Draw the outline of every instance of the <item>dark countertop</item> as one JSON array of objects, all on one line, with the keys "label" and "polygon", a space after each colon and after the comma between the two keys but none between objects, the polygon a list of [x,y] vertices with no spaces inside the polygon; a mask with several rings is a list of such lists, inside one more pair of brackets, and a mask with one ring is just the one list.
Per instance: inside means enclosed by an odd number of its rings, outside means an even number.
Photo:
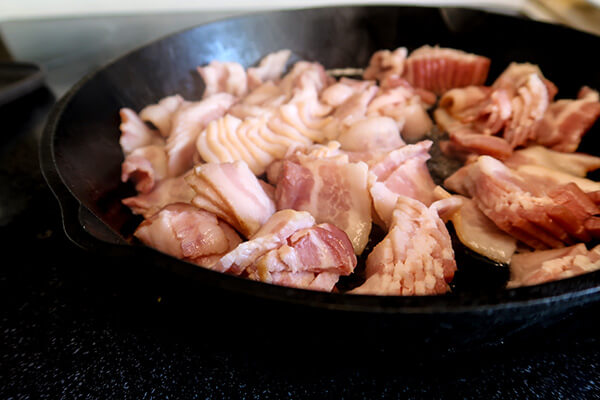
[{"label": "dark countertop", "polygon": [[[168,274],[146,269],[142,264],[130,269],[132,260],[115,260],[88,254],[67,240],[62,230],[58,205],[43,180],[38,167],[37,145],[44,120],[57,95],[61,95],[79,77],[121,53],[164,34],[218,17],[214,15],[191,14],[183,15],[126,17],[10,22],[0,24],[7,50],[17,59],[41,63],[48,71],[48,86],[0,108],[0,188],[0,240],[4,253],[0,271],[0,316],[2,336],[0,358],[0,399],[68,398],[130,399],[313,398],[600,398],[600,325],[598,318],[600,303],[574,310],[561,321],[543,328],[532,329],[488,345],[437,354],[406,354],[413,343],[399,343],[395,350],[360,351],[336,348],[337,338],[322,337],[318,330],[304,343],[272,339],[279,333],[262,330],[254,316],[216,303],[209,293],[199,293]],[[361,346],[361,338],[355,338],[356,346]]]}]

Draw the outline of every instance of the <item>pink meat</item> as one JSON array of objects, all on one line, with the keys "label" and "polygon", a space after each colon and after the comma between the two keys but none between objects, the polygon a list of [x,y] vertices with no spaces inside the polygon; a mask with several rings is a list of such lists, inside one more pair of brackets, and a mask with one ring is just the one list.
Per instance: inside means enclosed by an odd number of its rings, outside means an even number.
[{"label": "pink meat", "polygon": [[147,106],[140,111],[140,118],[145,121],[152,123],[158,130],[163,137],[167,137],[171,132],[171,124],[173,115],[181,105],[185,103],[185,100],[179,95],[174,95],[161,99],[158,103]]},{"label": "pink meat", "polygon": [[190,203],[195,194],[189,185],[184,181],[184,175],[176,178],[169,178],[159,182],[153,190],[148,193],[140,194],[136,196],[123,199],[122,203],[130,208],[134,214],[141,214],[145,218],[149,218],[161,209],[170,204],[177,203]]},{"label": "pink meat", "polygon": [[162,145],[165,143],[157,131],[150,129],[134,111],[128,108],[122,108],[120,111],[121,124],[120,125],[121,135],[119,141],[124,154],[126,155],[138,148],[153,145]]},{"label": "pink meat", "polygon": [[376,246],[367,259],[366,268],[366,282],[350,293],[360,294],[391,295],[427,295],[442,294],[450,291],[449,284],[453,278],[456,269],[456,265],[450,237],[443,221],[439,218],[434,205],[428,208],[423,203],[401,195],[393,212],[393,218],[390,230],[384,239]]},{"label": "pink meat", "polygon": [[195,263],[202,266],[209,267],[223,255],[236,247],[242,241],[235,231],[226,223],[217,219],[213,214],[206,212],[188,204],[180,203],[175,203],[164,208],[141,224],[133,234],[145,244],[169,255]]},{"label": "pink meat", "polygon": [[539,67],[536,65],[528,63],[518,63],[514,62],[509,65],[495,81],[492,86],[493,89],[504,89],[508,94],[510,98],[512,98],[518,95],[518,89],[526,84],[532,74],[536,75],[543,83],[547,90],[548,100],[552,101],[558,90],[555,85],[544,77]]},{"label": "pink meat", "polygon": [[198,72],[204,81],[205,87],[203,97],[207,98],[219,93],[225,93],[237,97],[244,96],[247,92],[248,86],[246,72],[241,64],[234,62],[211,61],[207,66],[197,68]]},{"label": "pink meat", "polygon": [[269,81],[274,81],[280,78],[280,77],[284,71],[286,64],[291,54],[291,50],[281,50],[276,52],[269,54],[262,59],[257,67],[252,67],[247,69],[248,84],[248,88],[252,89],[259,86],[263,83]]},{"label": "pink meat", "polygon": [[574,175],[580,177],[585,177],[588,172],[593,171],[600,168],[600,157],[598,157],[582,153],[565,153],[549,149],[542,146],[532,146],[521,150],[515,151],[510,158],[504,161],[505,165],[514,169],[524,165],[535,165]]},{"label": "pink meat", "polygon": [[556,280],[563,279],[594,271],[600,269],[600,246],[596,246],[592,250],[588,250],[584,244],[581,243],[576,245],[559,249],[539,251],[517,254],[512,257],[510,268],[511,272],[511,278],[506,287],[510,288],[534,285]]},{"label": "pink meat", "polygon": [[122,165],[122,173],[121,178],[122,182],[126,182],[131,179],[135,184],[136,190],[140,193],[149,193],[155,186],[159,182],[167,177],[167,157],[164,146],[155,145],[151,145],[136,149],[128,155],[126,157]]},{"label": "pink meat", "polygon": [[337,138],[343,150],[358,152],[366,151],[389,150],[399,148],[405,144],[400,135],[397,123],[392,119],[388,117],[383,117],[373,116],[355,122],[343,130]]},{"label": "pink meat", "polygon": [[402,76],[404,69],[404,65],[408,52],[405,47],[400,47],[393,51],[381,50],[374,53],[369,61],[369,65],[365,70],[362,77],[366,80],[378,80],[383,88],[389,79]]},{"label": "pink meat", "polygon": [[210,212],[227,222],[246,237],[249,237],[256,233],[275,211],[275,206],[272,199],[266,193],[256,177],[243,160],[233,163],[210,163],[198,165],[194,169],[194,173],[189,175],[186,180],[196,193],[192,201],[195,206]]},{"label": "pink meat", "polygon": [[533,136],[535,141],[540,144],[558,151],[567,152],[572,152],[576,151],[583,136],[591,127],[600,115],[600,104],[598,92],[585,87],[580,92],[577,100],[560,100],[553,103],[549,106],[540,122],[536,126]]},{"label": "pink meat", "polygon": [[440,95],[451,89],[473,85],[482,85],[486,80],[490,64],[490,60],[488,58],[453,49],[427,46],[422,46],[411,53],[404,63],[404,69],[403,76],[412,86],[430,91]]}]

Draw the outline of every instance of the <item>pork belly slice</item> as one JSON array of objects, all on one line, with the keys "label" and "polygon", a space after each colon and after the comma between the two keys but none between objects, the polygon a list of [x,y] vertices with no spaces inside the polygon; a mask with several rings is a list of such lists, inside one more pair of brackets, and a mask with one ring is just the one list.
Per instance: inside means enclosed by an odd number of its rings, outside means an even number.
[{"label": "pork belly slice", "polygon": [[185,203],[175,203],[167,206],[154,215],[142,222],[133,234],[146,245],[167,254],[205,267],[209,267],[219,260],[222,256],[237,247],[242,241],[238,234],[226,223],[218,219],[212,214]]},{"label": "pork belly slice", "polygon": [[392,295],[426,295],[443,294],[450,290],[449,284],[452,280],[456,269],[456,265],[450,237],[444,223],[438,215],[435,203],[428,207],[418,201],[405,196],[399,196],[394,212],[390,230],[383,240],[375,247],[367,259],[366,266],[366,280],[364,284],[350,292],[357,294]]},{"label": "pork belly slice", "polygon": [[368,65],[363,74],[363,79],[368,80],[378,80],[383,88],[390,79],[402,76],[404,69],[404,65],[408,52],[408,50],[404,47],[400,47],[393,51],[385,50],[377,51],[372,55]]},{"label": "pork belly slice", "polygon": [[190,203],[196,193],[192,189],[186,182],[183,175],[175,178],[168,178],[158,183],[151,192],[139,194],[135,196],[123,199],[122,203],[130,208],[135,215],[142,215],[147,219],[166,206],[175,203]]},{"label": "pork belly slice", "polygon": [[164,145],[164,141],[156,130],[150,129],[143,121],[136,112],[128,108],[122,108],[119,113],[121,120],[120,128],[121,134],[119,142],[124,154],[127,155],[136,149],[139,148],[152,145]]},{"label": "pork belly slice", "polygon": [[427,205],[436,200],[434,190],[436,186],[430,175],[426,162],[430,158],[429,151],[432,141],[423,141],[416,144],[402,147],[389,153],[369,167],[369,190],[373,203],[374,210],[381,221],[387,226],[391,225],[393,211],[400,196],[406,196],[417,200]]},{"label": "pork belly slice", "polygon": [[[592,199],[573,182],[566,184],[549,184],[550,180],[544,180],[526,175],[521,171],[511,170],[499,161],[487,156],[480,156],[476,162],[463,167],[445,181],[445,186],[454,191],[471,197],[479,209],[501,229],[531,247],[537,249],[557,248],[579,241],[588,241],[598,236],[596,228],[600,211]],[[550,169],[551,174],[557,174]]]},{"label": "pork belly slice", "polygon": [[197,207],[213,213],[218,217],[227,222],[247,238],[256,233],[275,211],[275,205],[245,162],[238,161],[234,163],[209,163],[196,166],[191,174],[187,176],[186,180],[196,193],[191,203]]},{"label": "pork belly slice", "polygon": [[159,182],[167,177],[167,157],[164,146],[155,145],[151,145],[136,149],[127,155],[122,165],[122,171],[121,178],[122,182],[126,182],[132,180],[138,193],[149,193],[155,186]]},{"label": "pork belly slice", "polygon": [[247,69],[248,84],[248,88],[251,89],[255,88],[268,81],[274,81],[279,79],[284,71],[287,62],[291,55],[291,51],[286,49],[271,53],[262,59],[257,67],[252,67]]},{"label": "pork belly slice", "polygon": [[342,131],[337,139],[343,150],[355,152],[361,152],[383,150],[390,150],[398,148],[405,144],[401,137],[396,121],[388,117],[373,116],[355,122]]},{"label": "pork belly slice", "polygon": [[580,177],[585,177],[589,171],[593,171],[600,168],[600,157],[598,157],[582,153],[566,153],[549,149],[543,146],[531,146],[524,149],[515,151],[512,156],[504,161],[505,165],[514,169],[524,165],[535,165],[555,170],[561,172]]},{"label": "pork belly slice", "polygon": [[577,100],[559,100],[551,104],[546,111],[543,117],[536,127],[533,135],[536,142],[552,149],[564,152],[573,152],[577,150],[583,136],[593,125],[600,115],[600,104],[598,92],[587,87],[583,87],[580,91]]},{"label": "pork belly slice", "polygon": [[241,244],[222,258],[212,268],[218,271],[245,276],[251,279],[280,285],[326,291],[331,291],[341,275],[349,275],[355,268],[357,261],[350,241],[345,233],[331,224],[315,225],[315,219],[307,212],[301,212],[288,209],[276,212],[250,240]]},{"label": "pork belly slice", "polygon": [[172,95],[174,96],[169,96],[162,99],[156,104],[149,105],[140,111],[140,118],[145,121],[152,123],[158,130],[163,137],[167,137],[171,132],[171,122],[173,115],[181,105],[185,103],[185,100],[179,95]]},{"label": "pork belly slice", "polygon": [[278,211],[286,208],[310,212],[315,218],[318,223],[330,223],[341,229],[348,235],[357,254],[361,254],[366,245],[371,228],[371,202],[367,188],[367,166],[364,162],[350,163],[346,155],[327,158],[319,158],[298,153],[282,162],[280,171],[277,177],[275,197]]},{"label": "pork belly slice", "polygon": [[548,250],[517,254],[513,255],[510,267],[511,273],[511,278],[507,285],[508,288],[534,285],[556,280],[564,279],[600,269],[600,246],[596,246],[591,250],[587,250],[586,246],[580,243],[576,245],[559,249]]},{"label": "pork belly slice", "polygon": [[525,85],[532,74],[537,76],[543,83],[547,90],[548,100],[552,101],[558,90],[556,86],[552,82],[545,78],[538,66],[530,63],[520,63],[512,62],[493,83],[492,89],[501,89],[506,90],[510,98],[512,98],[518,95],[518,89]]},{"label": "pork belly slice", "polygon": [[171,129],[166,146],[168,157],[168,171],[170,176],[178,176],[191,168],[194,163],[194,157],[196,153],[196,142],[199,134],[209,122],[223,116],[226,112],[236,100],[233,96],[225,93],[220,93],[201,101],[183,104],[175,113],[172,118]]},{"label": "pork belly slice", "polygon": [[203,97],[208,98],[219,93],[226,93],[236,97],[241,97],[245,95],[248,89],[247,76],[243,66],[236,62],[211,61],[208,65],[196,67],[204,82],[205,86]]},{"label": "pork belly slice", "polygon": [[490,59],[477,55],[458,50],[447,48],[433,47],[426,45],[412,51],[404,63],[404,69],[402,77],[406,79],[412,86],[430,91],[440,95],[451,89],[473,85],[482,85],[486,80],[490,64]]}]

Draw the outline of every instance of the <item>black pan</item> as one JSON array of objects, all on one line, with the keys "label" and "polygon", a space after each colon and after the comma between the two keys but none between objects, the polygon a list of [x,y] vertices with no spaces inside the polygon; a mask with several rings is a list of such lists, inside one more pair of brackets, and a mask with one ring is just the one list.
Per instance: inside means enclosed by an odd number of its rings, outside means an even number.
[{"label": "black pan", "polygon": [[[438,44],[484,55],[492,59],[490,79],[495,78],[511,61],[530,62],[540,65],[545,75],[560,87],[559,97],[574,97],[582,84],[600,89],[600,70],[590,56],[600,47],[600,38],[563,27],[473,10],[408,7],[341,7],[269,13],[229,19],[193,28],[152,43],[128,54],[83,79],[71,89],[55,107],[43,136],[40,150],[43,173],[61,206],[65,231],[70,239],[85,249],[113,257],[127,257],[148,262],[223,293],[249,299],[259,298],[284,310],[307,307],[326,316],[343,315],[342,320],[353,321],[366,316],[376,324],[409,324],[413,329],[456,339],[470,340],[549,320],[576,306],[598,299],[600,295],[600,272],[527,288],[503,290],[507,272],[498,267],[479,265],[474,258],[460,259],[456,290],[450,295],[417,297],[355,296],[332,293],[323,293],[275,286],[217,273],[167,256],[131,241],[131,234],[140,221],[119,200],[135,193],[131,185],[120,183],[120,165],[123,159],[119,143],[119,108],[130,107],[137,110],[166,96],[178,93],[190,100],[201,99],[204,85],[194,68],[213,60],[233,60],[249,67],[271,51],[287,48],[292,50],[295,58],[319,61],[329,68],[364,67],[373,51],[406,46],[410,50],[425,44]],[[596,124],[582,145],[582,150],[599,155],[600,126]],[[488,276],[504,276],[499,280]]]}]

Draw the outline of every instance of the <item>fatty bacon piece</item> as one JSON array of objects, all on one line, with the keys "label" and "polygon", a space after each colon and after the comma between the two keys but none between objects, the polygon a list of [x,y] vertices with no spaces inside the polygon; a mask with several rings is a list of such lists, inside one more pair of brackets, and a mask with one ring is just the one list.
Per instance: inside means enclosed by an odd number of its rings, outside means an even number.
[{"label": "fatty bacon piece", "polygon": [[581,243],[576,245],[559,249],[548,250],[517,254],[513,255],[510,267],[511,273],[511,278],[507,285],[508,288],[534,285],[556,280],[563,279],[594,271],[600,269],[600,246],[596,246],[592,250],[588,250],[584,244]]},{"label": "fatty bacon piece", "polygon": [[208,98],[218,93],[226,93],[236,97],[242,97],[247,93],[248,87],[247,76],[243,66],[236,62],[211,61],[208,65],[196,67],[204,82],[205,86],[203,98]]},{"label": "fatty bacon piece", "polygon": [[262,59],[257,67],[252,67],[247,69],[248,85],[248,89],[253,89],[268,81],[274,81],[279,79],[284,71],[287,62],[291,55],[291,50],[284,49],[267,55]]},{"label": "fatty bacon piece", "polygon": [[219,118],[224,115],[231,106],[235,103],[236,99],[231,95],[224,93],[219,93],[201,101],[188,103],[181,106],[174,114],[172,118],[171,130],[167,140],[166,148],[168,156],[168,170],[169,176],[178,176],[191,168],[194,163],[194,157],[196,153],[196,142],[199,134],[209,122]]},{"label": "fatty bacon piece", "polygon": [[412,51],[404,63],[403,77],[414,87],[424,89],[440,95],[453,88],[482,85],[486,80],[490,64],[490,59],[485,57],[450,48],[433,47],[426,45]]},{"label": "fatty bacon piece", "polygon": [[579,241],[587,242],[593,238],[600,237],[600,218],[596,217],[600,212],[594,201],[573,182],[563,185],[552,184],[510,169],[497,160],[487,156],[480,156],[476,162],[463,167],[445,181],[445,186],[458,193],[471,197],[480,210],[501,229],[531,247],[537,249],[557,248]]},{"label": "fatty bacon piece", "polygon": [[291,209],[311,212],[318,223],[330,223],[343,230],[349,237],[356,254],[361,254],[367,243],[371,227],[371,202],[367,188],[367,166],[364,162],[350,163],[347,155],[325,158],[311,157],[298,152],[283,161],[276,176],[276,189],[275,196],[278,210]]},{"label": "fatty bacon piece", "polygon": [[576,151],[584,134],[588,131],[600,115],[600,100],[598,92],[587,87],[583,87],[579,92],[577,100],[559,100],[551,104],[546,111],[543,117],[537,125],[533,134],[535,142],[555,150],[565,152],[572,152]]},{"label": "fatty bacon piece", "polygon": [[119,113],[120,114],[121,122],[120,126],[121,134],[119,142],[124,154],[127,155],[139,148],[152,145],[164,145],[164,141],[160,136],[159,132],[148,127],[135,111],[128,108],[122,108]]},{"label": "fatty bacon piece", "polygon": [[405,145],[401,137],[397,122],[388,117],[371,116],[355,122],[343,130],[338,137],[336,141],[340,143],[342,149],[346,151],[357,152],[382,151],[395,149]]},{"label": "fatty bacon piece", "polygon": [[218,219],[212,214],[201,210],[189,204],[177,203],[167,206],[154,215],[142,222],[133,234],[146,245],[167,254],[208,268],[215,263],[225,254],[237,247],[242,241],[238,234],[226,223]]},{"label": "fatty bacon piece", "polygon": [[593,171],[600,168],[600,157],[598,157],[582,153],[566,153],[549,149],[542,146],[531,146],[520,150],[515,151],[511,157],[504,161],[505,165],[511,168],[516,169],[525,165],[535,165],[551,169],[579,177],[585,177],[589,171]]},{"label": "fatty bacon piece", "polygon": [[456,268],[456,264],[449,234],[442,220],[437,213],[436,202],[429,207],[416,200],[403,196],[399,196],[393,215],[390,230],[383,240],[373,249],[366,261],[366,280],[364,284],[350,292],[357,294],[396,295],[427,295],[442,294],[451,290],[448,284],[452,281]]},{"label": "fatty bacon piece", "polygon": [[377,161],[371,164],[369,168],[369,190],[373,203],[374,210],[379,218],[386,226],[390,226],[394,209],[400,196],[406,196],[419,201],[428,206],[435,200],[434,190],[436,186],[430,175],[426,162],[430,158],[429,151],[432,141],[422,141],[416,144],[404,146],[387,154]]},{"label": "fatty bacon piece", "polygon": [[168,178],[158,183],[151,192],[139,194],[135,196],[123,199],[122,203],[130,208],[135,215],[142,215],[145,219],[149,218],[167,205],[175,203],[190,203],[193,198],[195,193],[184,179],[185,175],[174,178]]},{"label": "fatty bacon piece", "polygon": [[234,163],[210,163],[197,165],[191,174],[187,176],[186,180],[196,193],[191,203],[199,208],[210,212],[227,222],[247,238],[256,233],[275,211],[275,204],[265,191],[257,178],[243,161],[238,161]]},{"label": "fatty bacon piece", "polygon": [[387,86],[387,82],[403,75],[404,65],[408,52],[405,47],[400,47],[393,51],[387,50],[381,50],[376,52],[372,55],[368,65],[363,74],[363,79],[368,80],[378,80],[381,86],[383,87]]},{"label": "fatty bacon piece", "polygon": [[122,170],[121,179],[123,183],[131,180],[135,183],[135,187],[138,193],[149,193],[155,186],[159,182],[167,177],[167,156],[164,146],[154,145],[134,149],[125,159],[122,165]]},{"label": "fatty bacon piece", "polygon": [[158,130],[163,137],[167,137],[171,132],[171,123],[173,115],[181,105],[185,104],[185,100],[179,95],[174,95],[161,99],[158,103],[147,106],[140,111],[140,118],[145,121],[152,123]]},{"label": "fatty bacon piece", "polygon": [[355,268],[357,261],[350,241],[344,232],[329,223],[315,225],[315,219],[307,212],[300,212],[288,209],[275,213],[249,241],[242,243],[213,266],[215,270],[237,275],[242,275],[254,280],[287,286],[326,291],[331,291],[341,275],[349,275]]}]

